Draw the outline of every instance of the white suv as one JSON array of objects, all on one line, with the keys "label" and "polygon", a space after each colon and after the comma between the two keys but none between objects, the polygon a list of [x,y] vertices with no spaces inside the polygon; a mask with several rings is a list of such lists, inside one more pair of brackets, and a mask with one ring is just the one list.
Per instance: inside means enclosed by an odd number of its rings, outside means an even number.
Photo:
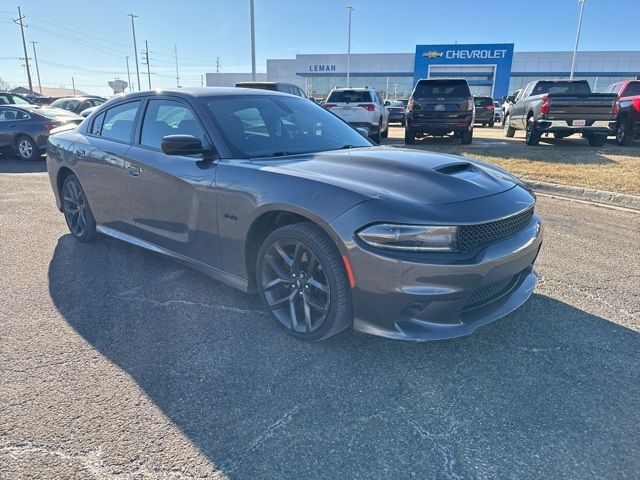
[{"label": "white suv", "polygon": [[359,128],[365,128],[368,132],[370,138],[379,144],[381,138],[386,138],[388,135],[389,121],[389,112],[384,106],[376,90],[372,88],[366,87],[364,88],[334,88],[330,93],[324,106],[332,112],[354,127]]}]

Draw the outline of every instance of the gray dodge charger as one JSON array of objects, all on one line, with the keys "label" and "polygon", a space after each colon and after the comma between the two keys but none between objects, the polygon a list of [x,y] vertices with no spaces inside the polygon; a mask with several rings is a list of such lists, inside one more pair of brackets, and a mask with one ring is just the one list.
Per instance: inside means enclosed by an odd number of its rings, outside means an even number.
[{"label": "gray dodge charger", "polygon": [[541,221],[534,211],[535,196],[519,179],[497,167],[464,158],[405,149],[376,146],[336,116],[308,100],[281,93],[237,88],[201,88],[132,93],[100,107],[78,126],[51,135],[47,150],[47,167],[58,208],[63,212],[71,234],[79,241],[93,241],[99,232],[171,257],[247,293],[259,293],[274,322],[291,335],[306,340],[322,340],[349,327],[362,332],[405,340],[430,340],[462,336],[515,310],[529,298],[538,279],[532,267],[542,244]]}]

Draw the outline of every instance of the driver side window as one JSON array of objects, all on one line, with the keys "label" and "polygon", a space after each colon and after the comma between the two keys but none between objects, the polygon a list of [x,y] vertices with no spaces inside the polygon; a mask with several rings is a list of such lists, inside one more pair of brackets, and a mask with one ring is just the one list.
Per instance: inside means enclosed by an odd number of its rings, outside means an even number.
[{"label": "driver side window", "polygon": [[199,139],[205,144],[203,131],[191,110],[184,104],[180,102],[171,100],[159,99],[157,100],[150,100],[144,116],[140,144],[149,147],[161,149],[162,138],[168,135],[191,135]]}]

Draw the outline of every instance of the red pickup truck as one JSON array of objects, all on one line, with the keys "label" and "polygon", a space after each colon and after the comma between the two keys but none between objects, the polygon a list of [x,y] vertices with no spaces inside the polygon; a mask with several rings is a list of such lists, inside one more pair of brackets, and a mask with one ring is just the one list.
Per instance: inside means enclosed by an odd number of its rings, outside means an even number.
[{"label": "red pickup truck", "polygon": [[603,90],[603,93],[614,93],[619,96],[614,105],[614,113],[616,113],[616,141],[618,145],[625,146],[630,145],[634,138],[640,137],[640,80],[627,80],[613,83]]}]

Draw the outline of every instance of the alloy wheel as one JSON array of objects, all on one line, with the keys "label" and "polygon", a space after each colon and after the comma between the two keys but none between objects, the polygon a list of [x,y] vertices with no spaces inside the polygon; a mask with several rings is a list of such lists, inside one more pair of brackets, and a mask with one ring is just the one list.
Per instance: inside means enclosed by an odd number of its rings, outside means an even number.
[{"label": "alloy wheel", "polygon": [[63,194],[63,207],[65,216],[70,229],[75,236],[79,237],[83,236],[87,228],[86,211],[87,206],[84,194],[75,181],[67,181],[65,184]]},{"label": "alloy wheel", "polygon": [[315,331],[322,326],[329,314],[331,294],[328,277],[316,253],[306,244],[296,239],[290,238],[281,238],[273,242],[266,251],[262,261],[261,276],[261,285],[267,305],[277,320],[286,328],[299,333],[307,333]]},{"label": "alloy wheel", "polygon": [[18,146],[18,151],[21,157],[25,159],[30,159],[33,154],[33,147],[31,143],[28,139],[23,138],[19,141]]}]

